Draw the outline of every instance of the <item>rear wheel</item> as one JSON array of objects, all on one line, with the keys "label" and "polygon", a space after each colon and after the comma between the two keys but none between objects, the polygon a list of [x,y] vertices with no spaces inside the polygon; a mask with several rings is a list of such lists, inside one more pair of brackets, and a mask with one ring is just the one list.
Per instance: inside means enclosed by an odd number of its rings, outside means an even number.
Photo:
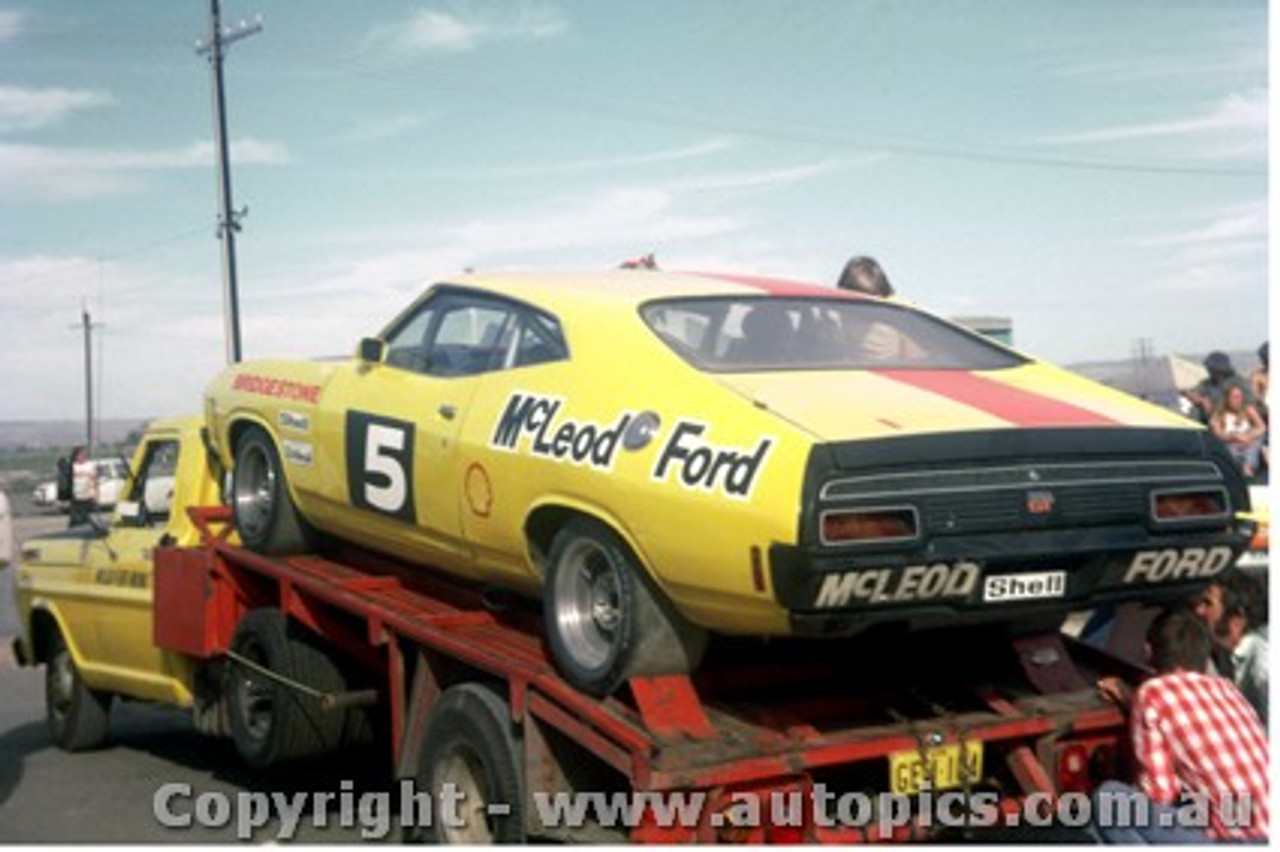
[{"label": "rear wheel", "polygon": [[235,525],[245,545],[251,549],[265,554],[280,555],[303,552],[313,548],[316,536],[294,506],[278,451],[272,439],[260,427],[250,427],[236,444],[231,493]]},{"label": "rear wheel", "polygon": [[700,661],[706,644],[706,632],[688,623],[652,583],[626,544],[611,529],[593,520],[579,517],[568,522],[556,535],[550,551],[544,596],[544,614],[552,653],[564,677],[580,689],[594,695],[607,695],[630,677],[691,673]]},{"label": "rear wheel", "polygon": [[46,719],[53,741],[63,750],[74,752],[98,748],[105,740],[108,724],[111,695],[90,689],[84,682],[61,633],[54,630],[46,663]]},{"label": "rear wheel", "polygon": [[248,765],[261,769],[289,760],[320,754],[337,748],[342,743],[347,712],[323,708],[317,693],[337,694],[345,691],[345,679],[334,661],[296,628],[291,630],[282,612],[266,608],[250,611],[242,619],[233,638],[232,651],[245,662],[232,660],[227,675],[227,685],[231,732],[236,748]]},{"label": "rear wheel", "polygon": [[494,689],[482,684],[468,683],[446,689],[431,712],[423,739],[420,784],[436,798],[429,826],[421,827],[428,842],[472,845],[523,842],[525,838],[521,748],[506,700]]}]

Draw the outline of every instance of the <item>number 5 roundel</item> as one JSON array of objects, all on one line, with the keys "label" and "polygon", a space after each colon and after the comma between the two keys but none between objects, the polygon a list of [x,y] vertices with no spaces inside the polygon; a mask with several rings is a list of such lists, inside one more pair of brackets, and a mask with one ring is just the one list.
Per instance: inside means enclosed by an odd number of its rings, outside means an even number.
[{"label": "number 5 roundel", "polygon": [[346,468],[351,505],[412,522],[416,520],[413,486],[414,423],[355,411],[347,411],[345,427]]}]

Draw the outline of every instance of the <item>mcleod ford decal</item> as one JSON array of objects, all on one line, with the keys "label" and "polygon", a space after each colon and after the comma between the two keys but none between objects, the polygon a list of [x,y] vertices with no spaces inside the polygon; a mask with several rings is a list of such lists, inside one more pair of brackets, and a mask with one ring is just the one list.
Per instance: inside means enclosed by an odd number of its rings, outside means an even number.
[{"label": "mcleod ford decal", "polygon": [[[652,412],[623,412],[611,421],[602,423],[573,417],[564,413],[565,399],[517,391],[512,394],[497,421],[489,443],[493,449],[511,452],[525,451],[534,456],[611,473],[620,449],[635,452],[649,445],[661,428],[661,420]],[[721,446],[706,439],[711,426],[698,420],[677,419],[658,453],[649,478],[656,482],[673,482],[686,489],[741,499],[749,498],[776,440],[764,436],[752,447]]]}]

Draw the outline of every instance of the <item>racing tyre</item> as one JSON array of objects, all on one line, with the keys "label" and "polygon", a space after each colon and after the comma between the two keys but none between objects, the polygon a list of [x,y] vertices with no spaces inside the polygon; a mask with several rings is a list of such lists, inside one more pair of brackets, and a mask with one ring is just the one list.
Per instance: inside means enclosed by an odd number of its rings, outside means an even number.
[{"label": "racing tyre", "polygon": [[238,625],[232,643],[233,657],[227,673],[227,690],[232,738],[241,757],[251,766],[262,769],[290,760],[317,755],[336,749],[341,743],[346,725],[346,711],[323,709],[318,693],[336,694],[345,691],[345,679],[335,662],[297,627],[292,627],[280,610],[265,608],[248,612]]},{"label": "racing tyre", "polygon": [[293,502],[278,452],[273,441],[261,428],[253,427],[246,431],[236,445],[231,494],[235,526],[246,546],[255,551],[271,555],[284,555],[303,552],[314,548],[316,535],[298,512]]},{"label": "racing tyre", "polygon": [[449,688],[441,695],[429,717],[423,740],[418,787],[431,793],[435,800],[429,825],[413,828],[422,835],[409,838],[435,843],[478,845],[525,841],[521,743],[515,731],[507,701],[494,688],[476,683],[465,683]]},{"label": "racing tyre", "polygon": [[52,640],[46,664],[46,718],[52,738],[59,748],[71,752],[90,750],[100,747],[106,738],[111,698],[109,694],[92,690],[84,683],[61,633],[55,631]]},{"label": "racing tyre", "polygon": [[611,529],[593,520],[577,517],[566,524],[557,534],[551,546],[543,598],[546,627],[551,652],[564,677],[582,691],[599,696],[607,695],[630,677],[688,674],[696,668],[706,647],[706,631],[688,623],[654,585],[626,544]]}]

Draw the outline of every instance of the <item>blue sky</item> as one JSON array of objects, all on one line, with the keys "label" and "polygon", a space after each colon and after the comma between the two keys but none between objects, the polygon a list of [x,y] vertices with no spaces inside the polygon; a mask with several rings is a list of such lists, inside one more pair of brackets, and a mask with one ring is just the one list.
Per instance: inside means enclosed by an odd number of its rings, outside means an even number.
[{"label": "blue sky", "polygon": [[[851,254],[877,255],[902,295],[938,313],[1010,315],[1019,347],[1058,362],[1128,357],[1140,337],[1161,353],[1254,348],[1267,336],[1267,4],[1234,0],[972,0],[881,2],[866,0],[629,0],[356,3],[309,0],[222,0],[226,20],[263,15],[264,31],[231,47],[226,72],[236,205],[250,208],[237,244],[246,357],[344,354],[384,324],[427,284],[468,267],[604,267],[651,250],[665,267],[767,273],[830,283]],[[101,414],[147,416],[198,410],[202,388],[225,362],[208,65],[193,51],[208,22],[204,0],[0,2],[0,388],[0,420],[82,416],[81,304],[99,321]]]}]

